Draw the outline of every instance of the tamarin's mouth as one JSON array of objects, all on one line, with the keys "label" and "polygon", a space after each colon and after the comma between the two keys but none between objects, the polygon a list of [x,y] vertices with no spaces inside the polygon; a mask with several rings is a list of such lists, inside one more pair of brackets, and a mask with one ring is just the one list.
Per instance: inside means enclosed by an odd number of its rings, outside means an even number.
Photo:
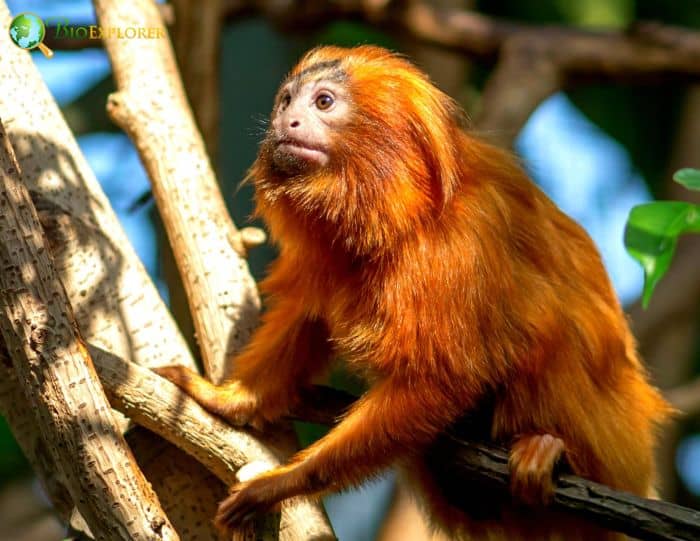
[{"label": "tamarin's mouth", "polygon": [[289,168],[289,162],[309,162],[321,166],[328,164],[328,154],[323,146],[310,143],[297,139],[286,137],[279,140],[278,141],[274,151],[274,159],[277,165],[287,165],[283,169]]}]

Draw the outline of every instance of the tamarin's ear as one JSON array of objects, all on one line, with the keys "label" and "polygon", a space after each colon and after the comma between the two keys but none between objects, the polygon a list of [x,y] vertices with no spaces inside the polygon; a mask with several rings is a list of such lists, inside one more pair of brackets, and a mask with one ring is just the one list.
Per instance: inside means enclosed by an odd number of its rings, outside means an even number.
[{"label": "tamarin's ear", "polygon": [[458,119],[458,107],[447,96],[441,95],[436,89],[428,101],[417,108],[420,130],[418,141],[426,164],[429,168],[431,175],[431,190],[436,209],[441,210],[450,201],[458,185],[461,173],[460,160],[460,148],[462,140],[462,129]]},{"label": "tamarin's ear", "polygon": [[432,189],[437,209],[442,210],[451,199],[457,187],[460,176],[459,143],[461,139],[458,126],[450,125],[441,127],[435,126],[429,126],[428,133],[429,146],[425,150],[428,154],[428,162],[432,170]]}]

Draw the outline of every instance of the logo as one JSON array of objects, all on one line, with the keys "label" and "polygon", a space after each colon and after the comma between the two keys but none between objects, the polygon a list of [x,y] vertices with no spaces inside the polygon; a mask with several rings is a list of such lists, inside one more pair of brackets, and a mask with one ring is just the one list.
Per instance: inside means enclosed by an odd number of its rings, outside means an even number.
[{"label": "logo", "polygon": [[100,40],[104,38],[131,39],[160,39],[166,37],[166,32],[164,28],[160,27],[142,27],[138,26],[118,27],[104,27],[100,25],[79,25],[71,24],[66,18],[52,18],[50,22],[55,25],[55,32],[54,39]]},{"label": "logo", "polygon": [[43,53],[46,58],[51,58],[53,55],[53,51],[43,43],[46,33],[46,28],[44,23],[41,18],[34,14],[29,12],[25,12],[15,16],[11,22],[9,29],[9,34],[13,42],[20,48],[26,50],[31,50],[37,48]]},{"label": "logo", "polygon": [[[52,39],[57,40],[65,39],[90,40],[100,40],[104,38],[131,39],[158,39],[165,38],[167,34],[163,27],[139,27],[135,26],[123,27],[103,27],[99,25],[72,25],[66,18],[56,19],[52,18],[49,22],[54,25]],[[21,49],[30,50],[37,48],[49,59],[54,55],[53,51],[43,43],[47,32],[45,22],[32,12],[23,12],[14,17],[9,28],[9,34],[13,42]]]}]

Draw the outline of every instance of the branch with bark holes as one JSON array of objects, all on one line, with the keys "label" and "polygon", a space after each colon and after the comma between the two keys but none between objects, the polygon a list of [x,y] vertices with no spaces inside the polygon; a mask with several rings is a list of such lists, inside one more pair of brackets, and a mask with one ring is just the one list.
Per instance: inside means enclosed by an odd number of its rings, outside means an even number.
[{"label": "branch with bark holes", "polygon": [[[108,407],[107,400],[93,367],[92,359],[86,349],[64,288],[59,278],[28,189],[22,181],[14,150],[0,121],[0,281],[0,346],[9,353],[0,353],[2,366],[12,365],[40,430],[41,439],[50,462],[56,465],[68,493],[97,540],[119,540],[178,541],[179,537],[164,512],[156,495],[138,467]],[[119,479],[119,483],[111,483],[112,478]]]},{"label": "branch with bark holes", "polygon": [[[257,440],[207,412],[174,385],[149,370],[93,346],[88,346],[106,393],[112,406],[139,424],[150,429],[197,459],[227,484],[235,482],[237,470],[251,461],[251,454],[275,463],[274,457],[259,453]],[[558,476],[551,507],[601,526],[622,532],[641,540],[660,541],[700,540],[700,512],[670,503],[637,497],[573,475],[563,474]],[[429,464],[452,504],[470,511],[476,502],[469,500],[470,495],[477,493],[481,501],[485,494],[501,500],[509,499],[508,453],[505,449],[488,443],[471,441],[457,429],[441,437],[427,454]],[[296,420],[327,425],[334,425],[357,397],[325,386],[315,386],[304,394],[302,403],[291,415]],[[8,354],[0,347],[0,364],[11,365]]]}]

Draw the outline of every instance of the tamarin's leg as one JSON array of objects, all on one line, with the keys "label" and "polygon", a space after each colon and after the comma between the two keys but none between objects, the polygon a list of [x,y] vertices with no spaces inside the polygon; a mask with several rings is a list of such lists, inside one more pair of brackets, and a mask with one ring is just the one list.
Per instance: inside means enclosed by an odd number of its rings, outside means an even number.
[{"label": "tamarin's leg", "polygon": [[274,420],[286,414],[297,398],[297,391],[325,366],[330,356],[330,351],[325,324],[318,320],[306,319],[299,309],[297,301],[284,299],[264,315],[262,325],[257,329],[248,345],[234,361],[234,370],[230,380],[220,385],[215,385],[199,375],[181,366],[172,366],[155,369],[157,373],[175,383],[207,410],[223,417],[236,426],[251,423],[257,425]]},{"label": "tamarin's leg", "polygon": [[455,404],[454,398],[443,394],[438,390],[445,387],[438,382],[423,381],[418,385],[394,378],[375,384],[352,408],[344,420],[323,438],[296,456],[291,463],[233,488],[229,497],[221,503],[215,521],[220,528],[230,528],[249,519],[257,512],[268,510],[281,500],[298,495],[320,495],[330,490],[338,490],[359,483],[397,461],[418,453],[459,416],[461,408]]},{"label": "tamarin's leg", "polygon": [[553,471],[557,462],[562,456],[565,450],[564,442],[560,438],[546,434],[530,434],[519,437],[515,442],[511,450],[509,461],[509,465],[511,473],[511,492],[518,500],[531,505],[546,505],[550,500],[554,489],[553,478]]}]

